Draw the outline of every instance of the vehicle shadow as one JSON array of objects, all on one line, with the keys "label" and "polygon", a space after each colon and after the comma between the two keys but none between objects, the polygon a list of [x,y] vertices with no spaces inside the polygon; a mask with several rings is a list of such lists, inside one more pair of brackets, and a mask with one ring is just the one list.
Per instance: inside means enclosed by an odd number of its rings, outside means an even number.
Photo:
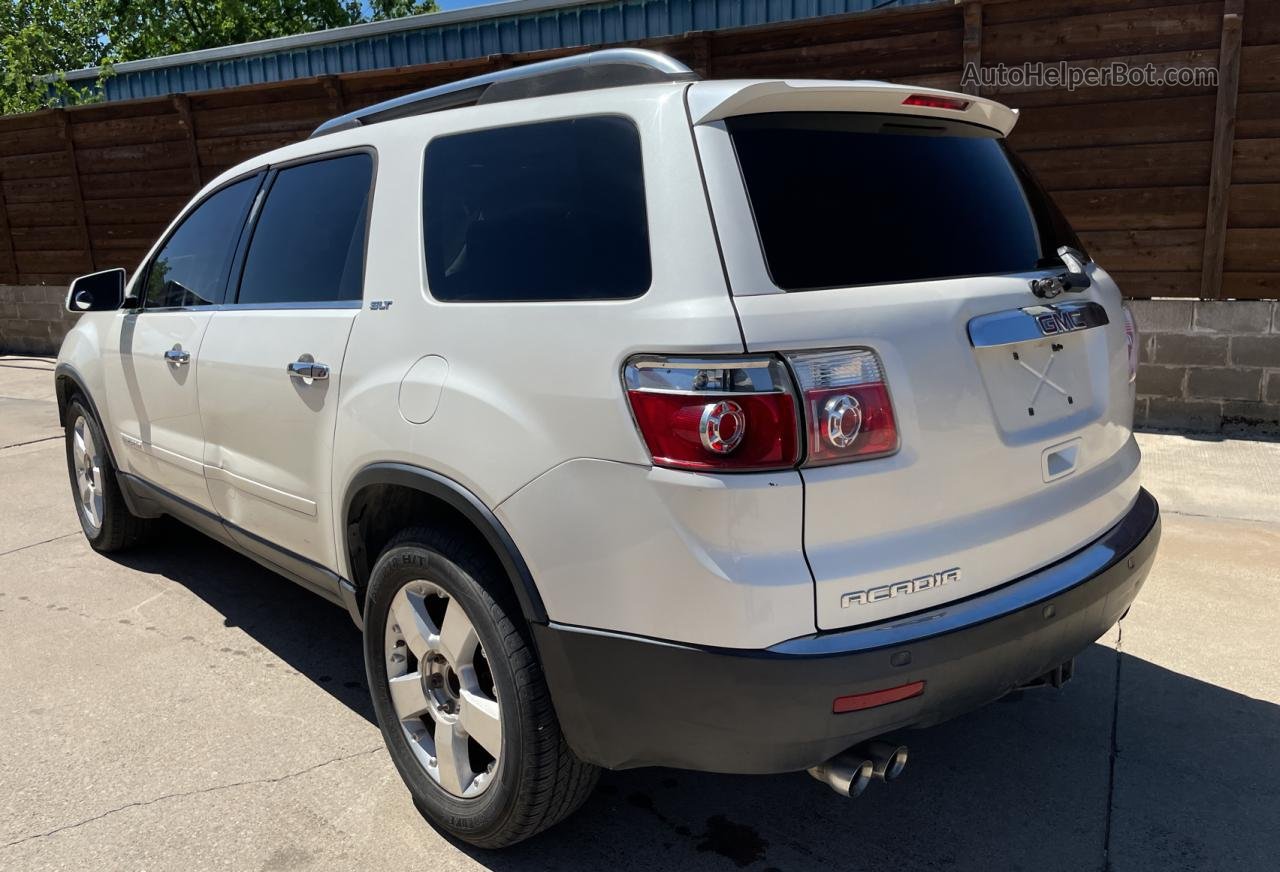
[{"label": "vehicle shadow", "polygon": [[[1274,870],[1280,842],[1280,707],[1172,671],[1098,643],[1079,657],[1076,678],[1061,691],[1026,691],[949,723],[899,736],[912,750],[904,779],[892,784],[875,784],[858,800],[843,799],[803,774],[768,777],[723,776],[658,769],[603,773],[599,788],[579,812],[551,831],[505,851],[491,853],[454,842],[469,858],[497,872],[543,869],[706,869],[1079,870]],[[193,531],[172,523],[155,546],[117,559],[137,569],[162,575],[185,587],[272,653],[354,711],[371,720],[359,635],[345,612]]]}]

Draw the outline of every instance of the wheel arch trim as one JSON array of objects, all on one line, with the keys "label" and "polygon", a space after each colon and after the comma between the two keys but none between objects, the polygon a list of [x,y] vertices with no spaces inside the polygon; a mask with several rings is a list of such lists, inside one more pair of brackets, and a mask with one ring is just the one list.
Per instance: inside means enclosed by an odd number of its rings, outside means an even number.
[{"label": "wheel arch trim", "polygon": [[493,512],[481,499],[460,483],[428,469],[404,463],[380,462],[364,466],[349,481],[343,498],[341,518],[343,535],[337,537],[344,563],[350,567],[351,555],[346,532],[355,498],[363,489],[373,485],[395,485],[415,490],[442,501],[462,515],[483,537],[498,558],[508,576],[525,618],[532,624],[547,624],[548,619],[545,607],[528,566],[510,534]]}]

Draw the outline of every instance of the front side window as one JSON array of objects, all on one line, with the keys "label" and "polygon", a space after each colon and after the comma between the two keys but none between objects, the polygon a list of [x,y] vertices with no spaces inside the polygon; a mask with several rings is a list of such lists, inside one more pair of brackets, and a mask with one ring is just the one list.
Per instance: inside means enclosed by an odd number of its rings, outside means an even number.
[{"label": "front side window", "polygon": [[367,217],[373,174],[373,159],[369,153],[355,153],[280,169],[270,184],[246,255],[236,303],[247,304],[333,302],[359,300],[362,295]]},{"label": "front side window", "polygon": [[779,288],[790,291],[1021,272],[1062,265],[1055,254],[1058,245],[1080,245],[1049,199],[1013,160],[995,133],[975,125],[909,116],[826,112],[766,113],[729,119],[727,124],[740,165],[770,275]]},{"label": "front side window", "polygon": [[435,138],[426,149],[423,196],[425,249],[429,288],[435,299],[450,301],[529,301],[629,299],[644,294],[652,279],[639,131],[630,120],[615,116],[593,116],[469,132]]},{"label": "front side window", "polygon": [[221,303],[229,267],[249,206],[259,186],[260,176],[253,176],[230,185],[212,194],[190,213],[165,243],[148,268],[145,287],[144,308],[183,307]]}]

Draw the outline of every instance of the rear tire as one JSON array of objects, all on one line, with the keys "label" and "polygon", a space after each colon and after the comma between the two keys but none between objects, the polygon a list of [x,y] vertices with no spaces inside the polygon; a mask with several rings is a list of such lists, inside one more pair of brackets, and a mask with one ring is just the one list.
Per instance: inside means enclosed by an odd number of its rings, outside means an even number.
[{"label": "rear tire", "polygon": [[78,520],[92,548],[102,554],[126,549],[145,539],[151,527],[151,521],[132,514],[125,502],[102,428],[80,397],[76,395],[68,404],[65,421],[65,445],[68,470]]},{"label": "rear tire", "polygon": [[403,531],[388,544],[372,569],[365,609],[365,659],[375,712],[391,757],[420,811],[438,828],[481,848],[500,848],[522,841],[559,822],[581,806],[595,786],[599,770],[575,757],[563,738],[537,657],[503,573],[486,550],[469,537],[453,531],[419,528]]}]

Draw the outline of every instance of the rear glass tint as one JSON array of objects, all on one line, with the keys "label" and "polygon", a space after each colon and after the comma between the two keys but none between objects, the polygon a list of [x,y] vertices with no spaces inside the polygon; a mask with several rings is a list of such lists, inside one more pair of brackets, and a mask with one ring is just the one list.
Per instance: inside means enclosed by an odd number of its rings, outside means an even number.
[{"label": "rear glass tint", "polygon": [[786,291],[1023,272],[1061,264],[1055,253],[1058,245],[1079,245],[1054,207],[1021,165],[1013,162],[995,133],[973,125],[904,116],[844,113],[775,113],[731,118],[727,123],[742,171],[769,271],[775,284]]},{"label": "rear glass tint", "polygon": [[650,287],[651,269],[639,132],[630,120],[615,116],[596,116],[489,129],[435,138],[426,148],[423,199],[426,260],[430,290],[435,298],[448,301],[531,301],[637,298]]}]

